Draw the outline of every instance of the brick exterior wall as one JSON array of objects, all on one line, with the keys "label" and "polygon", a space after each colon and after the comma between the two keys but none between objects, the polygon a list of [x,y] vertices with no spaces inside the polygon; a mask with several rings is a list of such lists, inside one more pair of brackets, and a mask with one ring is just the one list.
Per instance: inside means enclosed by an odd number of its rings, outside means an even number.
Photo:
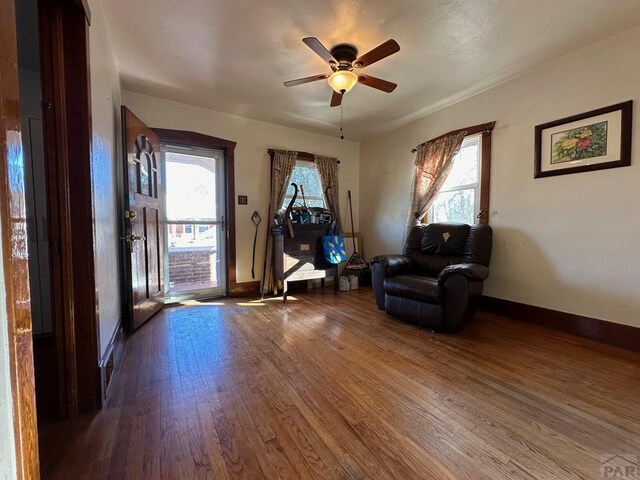
[{"label": "brick exterior wall", "polygon": [[208,248],[198,249],[200,248],[183,248],[175,249],[169,248],[169,271],[170,281],[174,287],[178,287],[183,284],[209,284],[217,282],[215,267],[212,263],[216,256],[215,252]]}]

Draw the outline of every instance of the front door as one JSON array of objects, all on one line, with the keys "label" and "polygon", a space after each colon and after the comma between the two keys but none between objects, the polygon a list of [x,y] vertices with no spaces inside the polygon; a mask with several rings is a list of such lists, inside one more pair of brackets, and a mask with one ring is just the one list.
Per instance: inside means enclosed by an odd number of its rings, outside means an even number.
[{"label": "front door", "polygon": [[136,329],[163,307],[164,299],[162,228],[160,203],[163,196],[159,158],[160,144],[158,136],[129,110],[122,106],[123,147],[124,151],[124,213],[125,219],[123,240],[124,244],[126,305],[129,316],[129,325],[131,329]]}]

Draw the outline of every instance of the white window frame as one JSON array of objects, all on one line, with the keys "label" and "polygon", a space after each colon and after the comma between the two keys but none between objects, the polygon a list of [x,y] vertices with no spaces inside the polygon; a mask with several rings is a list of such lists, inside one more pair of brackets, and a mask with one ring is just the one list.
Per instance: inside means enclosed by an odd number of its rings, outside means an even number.
[{"label": "white window frame", "polygon": [[[478,154],[477,178],[476,182],[439,190],[436,195],[436,199],[442,193],[454,192],[463,190],[474,189],[474,223],[479,223],[479,219],[481,194],[482,170],[483,152],[483,148],[482,144],[483,140],[483,134],[481,131],[480,133],[469,135],[464,138],[459,151],[456,155],[456,158],[465,145],[477,140],[478,146],[477,150]],[[427,223],[431,223],[434,217],[433,206],[432,204],[426,216]]]}]

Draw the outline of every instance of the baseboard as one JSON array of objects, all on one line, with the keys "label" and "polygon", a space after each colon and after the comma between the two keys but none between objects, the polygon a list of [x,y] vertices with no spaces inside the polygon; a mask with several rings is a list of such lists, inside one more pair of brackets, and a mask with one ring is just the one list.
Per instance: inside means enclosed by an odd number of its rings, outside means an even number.
[{"label": "baseboard", "polygon": [[240,283],[234,282],[229,282],[229,296],[236,297],[255,295],[260,294],[260,281],[252,281],[248,282],[244,282]]},{"label": "baseboard", "polygon": [[123,352],[125,340],[125,334],[123,326],[122,319],[120,319],[111,339],[99,364],[101,375],[102,404],[108,399],[109,386],[110,387],[114,372],[120,361]]},{"label": "baseboard", "polygon": [[640,351],[640,328],[630,326],[578,315],[525,304],[487,296],[483,296],[480,303],[480,309],[487,312],[530,323],[541,325],[630,350]]}]

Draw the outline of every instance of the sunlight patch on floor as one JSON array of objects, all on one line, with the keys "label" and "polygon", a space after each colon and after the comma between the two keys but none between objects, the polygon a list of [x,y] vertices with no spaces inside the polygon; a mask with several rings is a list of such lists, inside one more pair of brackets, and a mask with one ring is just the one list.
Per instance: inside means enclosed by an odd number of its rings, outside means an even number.
[{"label": "sunlight patch on floor", "polygon": [[[255,300],[249,302],[253,303],[272,302],[280,302],[284,301],[282,295],[277,297],[266,298],[261,300]],[[286,301],[295,301],[299,300],[296,297],[292,296],[288,296]]]},{"label": "sunlight patch on floor", "polygon": [[[262,299],[250,300],[235,303],[235,305],[240,306],[247,306],[249,307],[264,306],[268,304],[264,302],[283,302],[283,297],[282,296],[278,297],[274,297]],[[190,299],[192,300],[184,300],[178,303],[179,305],[184,306],[227,306],[231,304],[218,301],[214,301],[200,300]],[[289,296],[287,298],[287,302],[294,302],[299,300],[295,297]]]},{"label": "sunlight patch on floor", "polygon": [[225,304],[221,302],[210,301],[190,300],[186,300],[179,302],[179,305],[184,306],[198,306],[202,305],[217,306],[224,306]]}]

